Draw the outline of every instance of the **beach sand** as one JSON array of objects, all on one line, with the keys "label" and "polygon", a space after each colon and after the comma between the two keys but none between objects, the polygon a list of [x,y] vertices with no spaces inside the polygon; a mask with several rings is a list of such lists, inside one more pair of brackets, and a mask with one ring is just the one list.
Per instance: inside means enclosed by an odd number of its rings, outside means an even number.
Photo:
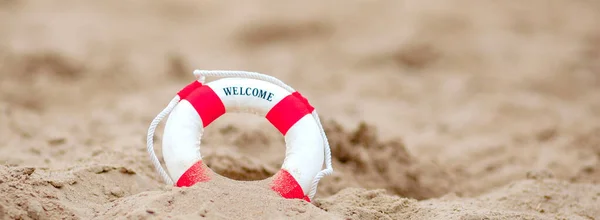
[{"label": "beach sand", "polygon": [[[446,1],[273,1],[265,0],[243,1],[68,1],[0,0],[0,219],[600,219],[600,1],[570,0],[499,2],[470,0]],[[208,166],[218,174],[213,180],[186,188],[167,186],[156,172],[147,154],[145,137],[150,122],[180,89],[194,80],[193,69],[220,69],[253,71],[275,76],[301,92],[318,111],[332,148],[334,174],[322,179],[313,202],[284,199],[268,188],[268,181],[279,169],[285,155],[284,138],[265,118],[241,114],[226,114],[205,129],[201,151]],[[162,123],[156,135],[157,153],[161,159]]]}]

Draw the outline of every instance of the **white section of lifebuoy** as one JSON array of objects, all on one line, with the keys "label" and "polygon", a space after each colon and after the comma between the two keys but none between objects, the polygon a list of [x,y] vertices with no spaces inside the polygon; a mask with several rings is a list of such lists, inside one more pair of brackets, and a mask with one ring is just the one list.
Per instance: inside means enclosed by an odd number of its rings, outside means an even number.
[{"label": "white section of lifebuoy", "polygon": [[[165,163],[170,176],[176,182],[188,168],[201,159],[200,144],[203,131],[203,121],[189,101],[183,99],[173,110],[167,120],[165,127],[162,146]],[[309,193],[313,183],[313,179],[322,168],[324,160],[324,141],[320,133],[318,123],[311,115],[307,114],[294,124],[287,132],[285,136],[286,148],[286,157],[281,168],[288,171],[300,185],[305,195]],[[279,102],[291,93],[277,85],[261,80],[238,78],[223,78],[206,84],[216,93],[225,107],[226,113],[239,112],[252,113],[263,117]],[[267,96],[239,95],[226,95],[225,89],[237,88],[250,88],[268,92]],[[243,94],[248,94],[245,90]]]}]

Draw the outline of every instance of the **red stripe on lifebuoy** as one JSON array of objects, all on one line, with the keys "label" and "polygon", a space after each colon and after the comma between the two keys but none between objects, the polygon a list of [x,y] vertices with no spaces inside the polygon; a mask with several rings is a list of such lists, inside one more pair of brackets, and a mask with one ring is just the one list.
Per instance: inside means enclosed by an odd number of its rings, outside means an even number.
[{"label": "red stripe on lifebuoy", "polygon": [[225,113],[225,107],[218,95],[208,86],[201,86],[201,87],[192,92],[189,96],[184,99],[189,101],[195,109],[201,118],[203,123],[203,126],[206,127],[216,119]]},{"label": "red stripe on lifebuoy", "polygon": [[202,84],[198,81],[197,80],[189,84],[177,93],[180,98],[180,99],[184,99],[196,89],[202,86]]},{"label": "red stripe on lifebuoy", "polygon": [[302,95],[298,92],[294,92],[284,98],[278,103],[267,113],[266,117],[284,136],[290,128],[304,116],[311,113],[314,109]]},{"label": "red stripe on lifebuoy", "polygon": [[210,180],[209,171],[206,166],[201,162],[203,161],[199,161],[186,170],[183,174],[179,179],[176,184],[177,187],[188,187],[193,185],[199,182],[205,182],[209,180]]},{"label": "red stripe on lifebuoy", "polygon": [[283,197],[287,199],[302,199],[308,202],[311,202],[307,195],[306,197],[301,187],[291,174],[285,169],[281,169],[279,172],[274,175],[273,180],[271,184],[271,189],[278,193]]}]

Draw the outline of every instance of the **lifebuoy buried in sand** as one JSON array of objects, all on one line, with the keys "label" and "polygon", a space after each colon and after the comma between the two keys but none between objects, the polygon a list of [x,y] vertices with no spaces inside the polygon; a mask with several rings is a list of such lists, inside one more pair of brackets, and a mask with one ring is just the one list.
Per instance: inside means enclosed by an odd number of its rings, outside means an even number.
[{"label": "lifebuoy buried in sand", "polygon": [[[330,149],[326,137],[315,110],[301,94],[277,79],[266,75],[251,72],[231,71],[197,71],[193,73],[199,79],[191,83],[181,90],[165,110],[155,118],[150,127],[148,134],[148,150],[156,168],[166,182],[181,187],[194,185],[195,183],[209,181],[211,171],[202,161],[200,150],[200,142],[204,128],[225,113],[230,112],[252,113],[264,117],[284,135],[286,144],[286,156],[281,168],[272,179],[271,188],[285,198],[294,198],[303,199],[310,202],[316,191],[319,180],[324,176],[332,173]],[[160,120],[170,113],[165,126],[162,144],[164,160],[170,175],[167,175],[154,153],[153,144],[154,131]],[[204,76],[222,76],[235,78],[223,78],[204,84]],[[322,169],[324,161],[326,168]]]}]

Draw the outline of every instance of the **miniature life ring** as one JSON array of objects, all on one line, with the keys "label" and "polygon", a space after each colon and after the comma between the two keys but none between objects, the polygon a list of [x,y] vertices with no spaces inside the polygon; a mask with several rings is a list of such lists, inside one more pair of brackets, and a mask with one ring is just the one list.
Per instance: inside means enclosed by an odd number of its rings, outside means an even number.
[{"label": "miniature life ring", "polygon": [[291,199],[298,198],[310,202],[310,190],[316,191],[315,178],[321,170],[329,147],[324,148],[326,140],[320,131],[321,127],[320,122],[310,114],[315,110],[299,92],[291,92],[273,83],[257,79],[243,78],[223,78],[204,84],[199,81],[194,81],[177,93],[180,100],[173,108],[166,122],[162,142],[163,156],[169,175],[172,179],[175,186],[184,187],[211,180],[212,171],[202,161],[200,146],[203,129],[226,112],[234,112],[253,113],[265,118],[284,135],[286,146],[286,156],[281,168],[274,176],[270,185],[271,189],[278,193],[283,197]]}]

